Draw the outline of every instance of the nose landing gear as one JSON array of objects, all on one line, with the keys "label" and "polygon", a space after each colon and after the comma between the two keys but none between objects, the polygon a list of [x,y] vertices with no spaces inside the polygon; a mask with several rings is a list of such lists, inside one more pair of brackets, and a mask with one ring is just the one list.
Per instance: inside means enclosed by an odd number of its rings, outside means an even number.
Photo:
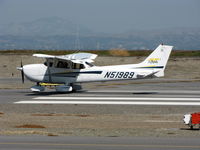
[{"label": "nose landing gear", "polygon": [[34,92],[41,92],[45,90],[45,87],[40,85],[38,81],[37,84],[37,85],[31,87],[31,91]]}]

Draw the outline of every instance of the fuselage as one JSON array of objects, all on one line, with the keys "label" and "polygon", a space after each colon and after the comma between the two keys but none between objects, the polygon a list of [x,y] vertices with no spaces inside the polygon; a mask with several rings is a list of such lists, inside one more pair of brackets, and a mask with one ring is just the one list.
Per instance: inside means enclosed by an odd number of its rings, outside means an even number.
[{"label": "fuselage", "polygon": [[144,76],[149,74],[153,71],[155,71],[156,70],[148,69],[150,70],[146,69],[145,70],[140,68],[136,65],[126,65],[106,66],[93,66],[88,68],[82,69],[67,69],[63,68],[47,67],[46,65],[42,64],[29,64],[31,65],[27,65],[23,66],[23,70],[26,77],[30,80],[34,82],[58,83],[62,83],[66,84],[73,83],[90,82],[101,81],[124,80],[131,80],[138,79],[139,76],[144,75]]}]

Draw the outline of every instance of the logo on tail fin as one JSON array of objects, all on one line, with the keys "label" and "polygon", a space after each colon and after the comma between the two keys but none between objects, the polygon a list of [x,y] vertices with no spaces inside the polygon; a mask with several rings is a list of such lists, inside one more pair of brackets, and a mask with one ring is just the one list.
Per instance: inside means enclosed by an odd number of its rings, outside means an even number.
[{"label": "logo on tail fin", "polygon": [[162,59],[159,58],[149,58],[148,61],[148,63],[153,64],[159,63],[157,62]]}]

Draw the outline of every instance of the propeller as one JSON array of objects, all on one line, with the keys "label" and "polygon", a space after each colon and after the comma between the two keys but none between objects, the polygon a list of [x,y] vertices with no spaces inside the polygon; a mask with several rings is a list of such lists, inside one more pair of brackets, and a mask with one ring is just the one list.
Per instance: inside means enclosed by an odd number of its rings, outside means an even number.
[{"label": "propeller", "polygon": [[23,82],[24,84],[24,77],[23,64],[21,59],[21,66],[16,68],[21,71],[22,84]]},{"label": "propeller", "polygon": [[24,74],[22,61],[21,59],[21,66],[22,70],[21,71],[22,83],[24,83]]}]

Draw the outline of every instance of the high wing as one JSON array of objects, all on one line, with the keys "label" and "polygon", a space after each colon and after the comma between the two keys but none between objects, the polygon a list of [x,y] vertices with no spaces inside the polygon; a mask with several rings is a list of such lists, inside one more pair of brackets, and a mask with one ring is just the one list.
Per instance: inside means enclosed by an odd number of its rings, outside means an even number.
[{"label": "high wing", "polygon": [[81,63],[86,62],[90,63],[95,61],[94,60],[97,56],[96,54],[88,53],[76,53],[72,54],[66,55],[57,56],[42,54],[33,54],[33,56],[43,58],[50,59],[54,59],[65,60],[72,61],[74,63],[78,63],[83,64]]}]

